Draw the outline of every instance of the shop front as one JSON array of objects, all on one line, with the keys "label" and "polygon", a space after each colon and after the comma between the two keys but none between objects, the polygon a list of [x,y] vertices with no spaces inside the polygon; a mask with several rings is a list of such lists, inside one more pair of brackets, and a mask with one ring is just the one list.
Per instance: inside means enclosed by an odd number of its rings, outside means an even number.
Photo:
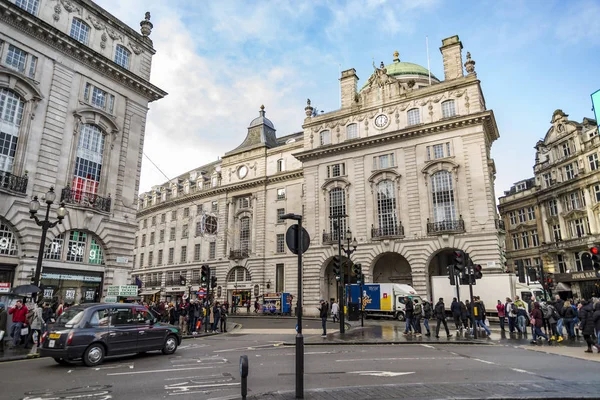
[{"label": "shop front", "polygon": [[176,287],[165,287],[165,299],[167,303],[173,303],[173,304],[181,302],[184,300],[184,295],[188,296],[188,287],[182,286]]},{"label": "shop front", "polygon": [[593,297],[600,297],[600,271],[582,271],[580,272],[565,273],[559,274],[554,274],[554,278],[557,283],[555,291],[563,298],[577,298],[589,300]]},{"label": "shop front", "polygon": [[161,291],[160,287],[145,287],[140,293],[142,300],[146,303],[160,302],[160,292]]},{"label": "shop front", "polygon": [[44,268],[41,275],[41,287],[44,301],[52,304],[56,304],[62,302],[66,305],[95,302],[99,302],[102,290],[103,278],[104,273],[89,271],[73,270],[54,268]]}]

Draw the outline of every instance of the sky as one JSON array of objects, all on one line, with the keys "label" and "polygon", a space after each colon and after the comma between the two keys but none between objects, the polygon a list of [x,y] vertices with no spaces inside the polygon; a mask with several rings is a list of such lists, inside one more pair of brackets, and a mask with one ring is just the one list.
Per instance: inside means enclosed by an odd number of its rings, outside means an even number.
[{"label": "sky", "polygon": [[442,80],[444,74],[440,48],[442,39],[458,34],[464,47],[463,56],[471,52],[488,108],[494,111],[500,136],[491,149],[497,170],[496,195],[500,196],[515,182],[533,176],[534,144],[545,137],[553,111],[560,108],[574,121],[581,122],[584,117],[594,118],[590,95],[600,88],[600,0],[445,1],[433,0],[293,1],[123,0],[95,0],[100,6],[138,31],[145,12],[150,10],[154,27],[151,36],[157,53],[153,58],[151,82],[169,93],[165,99],[150,103],[144,151],[157,167],[143,157],[140,194],[178,175],[215,160],[244,141],[250,121],[257,116],[261,104],[265,104],[266,116],[274,123],[278,137],[301,131],[307,97],[318,110],[331,111],[339,108],[339,71],[355,67],[361,87],[373,71],[372,62],[391,64],[394,51],[399,50],[401,60],[427,66],[426,36],[428,40],[432,73]]}]

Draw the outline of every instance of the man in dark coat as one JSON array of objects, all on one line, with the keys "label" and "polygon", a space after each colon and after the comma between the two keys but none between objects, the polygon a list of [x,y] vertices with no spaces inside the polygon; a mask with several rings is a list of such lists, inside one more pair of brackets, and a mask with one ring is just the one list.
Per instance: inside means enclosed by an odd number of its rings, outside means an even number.
[{"label": "man in dark coat", "polygon": [[329,308],[328,303],[323,300],[325,299],[321,299],[320,301],[319,314],[322,321],[322,326],[323,332],[321,336],[326,337],[327,335],[326,330],[326,326]]},{"label": "man in dark coat", "polygon": [[457,332],[462,328],[461,319],[461,307],[456,297],[455,297],[452,302],[450,307],[453,317],[455,325]]},{"label": "man in dark coat", "polygon": [[414,310],[414,306],[412,301],[409,297],[405,297],[405,324],[406,322],[405,328],[404,335],[409,335],[411,331],[413,328],[412,323]]},{"label": "man in dark coat", "polygon": [[593,316],[594,311],[592,303],[588,303],[586,300],[582,300],[580,304],[578,315],[580,322],[580,329],[587,344],[587,348],[586,353],[592,353],[592,347],[594,343],[593,338],[595,327]]},{"label": "man in dark coat", "polygon": [[595,303],[594,307],[594,311],[592,317],[594,324],[598,337],[598,343],[594,345],[597,349],[600,354],[600,301],[599,301]]},{"label": "man in dark coat", "polygon": [[434,313],[437,320],[436,331],[436,338],[439,338],[439,334],[440,324],[444,325],[446,332],[448,338],[452,336],[449,331],[445,315],[445,307],[443,298],[439,298],[439,300],[434,309]]}]

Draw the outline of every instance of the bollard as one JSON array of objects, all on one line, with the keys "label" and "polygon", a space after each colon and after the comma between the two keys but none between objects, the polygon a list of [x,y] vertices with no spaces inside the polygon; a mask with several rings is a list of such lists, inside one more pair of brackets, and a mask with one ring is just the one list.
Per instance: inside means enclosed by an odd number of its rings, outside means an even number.
[{"label": "bollard", "polygon": [[243,400],[245,400],[247,395],[247,380],[249,364],[247,355],[243,355],[241,356],[240,357],[240,364],[241,386],[241,395]]}]

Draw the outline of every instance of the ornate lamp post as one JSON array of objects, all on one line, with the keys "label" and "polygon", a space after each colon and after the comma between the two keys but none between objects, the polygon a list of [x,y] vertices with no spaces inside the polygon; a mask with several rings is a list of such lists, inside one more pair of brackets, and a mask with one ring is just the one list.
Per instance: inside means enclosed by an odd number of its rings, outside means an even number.
[{"label": "ornate lamp post", "polygon": [[[42,227],[42,233],[38,256],[34,278],[34,285],[38,287],[40,286],[40,280],[46,237],[48,229],[55,227],[59,222],[61,225],[66,213],[65,204],[62,202],[56,212],[57,214],[57,220],[54,222],[50,222],[49,217],[50,209],[56,198],[56,194],[52,186],[43,199],[47,205],[46,212],[44,220],[40,220],[36,215],[41,206],[37,196],[34,196],[29,205],[30,218],[35,220],[36,224]],[[34,301],[37,301],[37,294],[35,294]]]},{"label": "ornate lamp post", "polygon": [[[345,233],[345,239],[347,243],[346,247],[342,244],[341,237],[341,232],[338,233],[340,252],[340,254],[343,250],[346,255],[347,260],[346,265],[342,265],[340,269],[341,271],[341,277],[340,281],[341,285],[341,295],[340,318],[340,332],[345,334],[345,314],[344,310],[346,297],[345,294],[345,286],[346,266],[348,266],[347,276],[350,277],[350,257],[356,250],[358,243],[355,238],[353,240],[352,233],[349,228]],[[338,230],[340,226],[338,223]],[[348,279],[348,280],[350,284],[350,279]]]}]

